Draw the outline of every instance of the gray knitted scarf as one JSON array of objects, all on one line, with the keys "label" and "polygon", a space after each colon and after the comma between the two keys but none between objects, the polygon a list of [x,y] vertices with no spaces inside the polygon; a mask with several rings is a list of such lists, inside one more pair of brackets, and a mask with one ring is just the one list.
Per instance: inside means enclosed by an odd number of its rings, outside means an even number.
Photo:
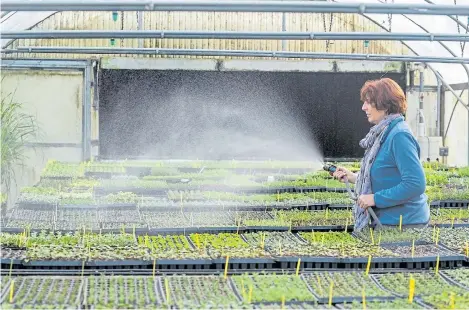
[{"label": "gray knitted scarf", "polygon": [[[360,141],[359,145],[366,150],[365,151],[364,156],[361,162],[361,167],[356,179],[355,192],[356,197],[372,193],[370,174],[371,168],[378,153],[381,146],[381,140],[383,135],[391,122],[398,118],[403,118],[402,114],[392,114],[386,116],[384,119],[370,129],[369,133]],[[366,227],[369,223],[370,219],[370,213],[360,207],[356,200],[353,207],[353,212],[355,223],[354,230],[359,231]]]}]

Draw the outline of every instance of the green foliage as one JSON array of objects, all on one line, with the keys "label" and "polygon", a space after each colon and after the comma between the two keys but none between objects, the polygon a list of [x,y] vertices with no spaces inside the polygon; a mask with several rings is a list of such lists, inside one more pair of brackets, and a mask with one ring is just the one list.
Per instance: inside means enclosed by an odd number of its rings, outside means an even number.
[{"label": "green foliage", "polygon": [[15,165],[23,165],[27,158],[25,149],[25,145],[35,141],[39,135],[39,129],[35,118],[31,115],[25,113],[23,104],[16,101],[13,93],[5,94],[2,92],[1,96],[0,115],[1,132],[0,137],[1,158],[0,162],[1,176],[1,183],[8,192],[10,188],[11,182],[15,180],[15,174],[14,169]]}]

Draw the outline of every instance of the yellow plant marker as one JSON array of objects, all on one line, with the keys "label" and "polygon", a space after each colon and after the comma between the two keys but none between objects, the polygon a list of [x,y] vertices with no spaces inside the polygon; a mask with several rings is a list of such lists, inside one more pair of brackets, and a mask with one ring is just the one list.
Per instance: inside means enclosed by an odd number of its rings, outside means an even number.
[{"label": "yellow plant marker", "polygon": [[469,241],[466,241],[466,256],[469,257]]},{"label": "yellow plant marker", "polygon": [[348,219],[347,217],[346,222],[344,232],[347,232],[348,228]]},{"label": "yellow plant marker", "polygon": [[296,276],[299,276],[299,271],[301,263],[301,258],[298,258],[297,266],[296,271]]},{"label": "yellow plant marker", "polygon": [[374,244],[374,240],[373,231],[371,227],[370,228],[370,232],[371,240],[372,244]]},{"label": "yellow plant marker", "polygon": [[366,310],[366,300],[365,289],[362,289],[362,299],[363,309]]},{"label": "yellow plant marker", "polygon": [[12,271],[13,263],[13,259],[11,259],[10,266],[9,274],[9,278],[11,279]]},{"label": "yellow plant marker", "polygon": [[437,245],[439,240],[440,229],[438,226],[436,234],[435,245]]},{"label": "yellow plant marker", "polygon": [[152,270],[153,277],[155,277],[156,267],[156,257],[153,261],[153,272]]},{"label": "yellow plant marker", "polygon": [[328,303],[331,308],[332,305],[333,289],[333,281],[331,281],[329,289],[329,301]]},{"label": "yellow plant marker", "polygon": [[278,190],[277,192],[277,201],[278,203],[280,199],[280,195]]},{"label": "yellow plant marker", "polygon": [[450,307],[451,309],[455,309],[455,294],[454,292],[450,292]]},{"label": "yellow plant marker", "polygon": [[244,281],[241,277],[241,291],[243,299],[244,300],[246,300],[246,294],[244,285]]},{"label": "yellow plant marker", "polygon": [[169,304],[170,302],[170,298],[169,283],[167,278],[165,278],[164,282],[165,282],[166,298],[167,303]]},{"label": "yellow plant marker", "polygon": [[438,275],[439,267],[440,257],[438,253],[437,258],[437,259],[435,271],[436,275]]},{"label": "yellow plant marker", "polygon": [[368,260],[366,271],[366,273],[364,274],[368,275],[370,269],[371,263],[371,258],[372,258],[370,254]]},{"label": "yellow plant marker", "polygon": [[402,233],[402,215],[400,215],[400,220],[399,229]]},{"label": "yellow plant marker", "polygon": [[321,280],[319,276],[320,275],[316,275],[319,289],[321,294],[323,294],[323,292],[321,284]]},{"label": "yellow plant marker", "polygon": [[411,256],[412,254],[412,258],[414,258],[415,246],[415,239],[413,239],[412,242],[412,249],[411,254],[412,252]]},{"label": "yellow plant marker", "polygon": [[327,207],[326,212],[326,221],[328,218],[329,214],[329,210]]},{"label": "yellow plant marker", "polygon": [[261,233],[261,237],[260,244],[261,249],[264,250],[265,238],[265,233]]},{"label": "yellow plant marker", "polygon": [[249,291],[248,302],[251,303],[252,301],[253,286],[252,283],[249,287]]},{"label": "yellow plant marker", "polygon": [[408,299],[409,303],[413,303],[415,288],[415,280],[412,276],[409,281],[409,294]]},{"label": "yellow plant marker", "polygon": [[10,285],[10,289],[9,302],[11,303],[13,302],[14,288],[14,284],[15,280],[12,280]]},{"label": "yellow plant marker", "polygon": [[281,304],[281,308],[284,309],[285,309],[285,297],[286,296],[282,295]]},{"label": "yellow plant marker", "polygon": [[229,255],[227,255],[225,264],[224,277],[226,279],[227,279],[227,275],[229,263]]}]

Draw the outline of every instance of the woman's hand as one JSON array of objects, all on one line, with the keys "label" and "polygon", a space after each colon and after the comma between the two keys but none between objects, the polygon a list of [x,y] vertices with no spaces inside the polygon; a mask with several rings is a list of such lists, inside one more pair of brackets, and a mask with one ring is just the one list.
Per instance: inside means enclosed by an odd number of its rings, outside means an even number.
[{"label": "woman's hand", "polygon": [[336,171],[334,173],[330,173],[333,177],[337,178],[340,182],[345,183],[345,181],[347,178],[349,182],[354,183],[356,182],[356,175],[347,169],[342,167],[337,167]]},{"label": "woman's hand", "polygon": [[360,195],[357,201],[357,203],[362,209],[366,209],[369,207],[375,206],[374,195],[375,194],[369,194],[365,195]]}]

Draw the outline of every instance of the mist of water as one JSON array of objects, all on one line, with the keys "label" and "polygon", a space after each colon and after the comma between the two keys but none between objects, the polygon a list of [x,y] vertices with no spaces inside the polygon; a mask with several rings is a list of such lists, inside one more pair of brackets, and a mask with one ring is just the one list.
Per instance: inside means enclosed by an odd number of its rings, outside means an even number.
[{"label": "mist of water", "polygon": [[181,74],[180,79],[188,81],[180,81],[160,87],[157,92],[153,83],[158,81],[129,79],[111,98],[113,115],[124,115],[129,112],[134,120],[135,124],[122,124],[119,118],[113,117],[107,126],[119,130],[123,138],[122,143],[114,143],[108,151],[110,153],[120,153],[119,149],[129,143],[139,147],[133,150],[133,154],[141,158],[192,159],[220,160],[224,159],[271,160],[309,161],[318,170],[323,162],[323,156],[312,132],[312,128],[295,108],[299,108],[291,100],[288,93],[282,93],[277,89],[285,89],[259,80],[253,81],[232,77],[227,84],[224,80],[204,80],[204,75],[197,75],[197,79],[188,79],[187,74]]}]

